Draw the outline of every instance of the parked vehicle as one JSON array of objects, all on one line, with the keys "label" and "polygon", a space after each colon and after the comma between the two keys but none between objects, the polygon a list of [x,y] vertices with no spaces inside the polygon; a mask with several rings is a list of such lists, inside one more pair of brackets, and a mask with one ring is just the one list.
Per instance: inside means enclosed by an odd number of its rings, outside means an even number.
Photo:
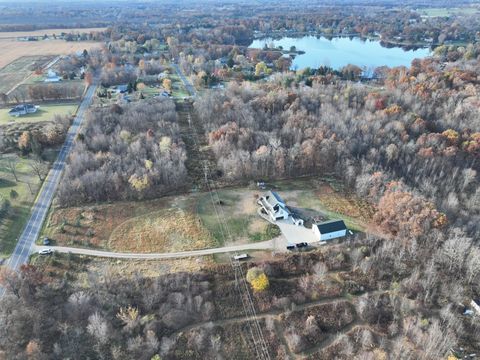
[{"label": "parked vehicle", "polygon": [[233,259],[236,260],[243,260],[248,258],[249,256],[248,254],[244,253],[242,254],[241,254],[233,256]]},{"label": "parked vehicle", "polygon": [[51,249],[43,249],[39,251],[39,254],[42,255],[48,255],[53,254],[53,250]]},{"label": "parked vehicle", "polygon": [[50,239],[47,237],[46,236],[43,240],[43,245],[47,246],[50,245]]},{"label": "parked vehicle", "polygon": [[295,245],[291,244],[289,244],[286,246],[287,250],[294,250],[295,249]]},{"label": "parked vehicle", "polygon": [[298,248],[308,247],[308,243],[304,242],[300,242],[302,243],[297,243],[296,246]]}]

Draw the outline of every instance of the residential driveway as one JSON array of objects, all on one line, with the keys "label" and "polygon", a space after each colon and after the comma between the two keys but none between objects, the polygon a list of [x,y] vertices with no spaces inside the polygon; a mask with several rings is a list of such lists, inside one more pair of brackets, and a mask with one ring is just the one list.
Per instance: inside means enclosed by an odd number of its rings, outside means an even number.
[{"label": "residential driveway", "polygon": [[282,233],[289,243],[295,244],[297,243],[304,242],[311,243],[319,241],[314,234],[312,230],[303,226],[298,226],[293,224],[291,217],[287,220],[277,220],[276,224],[280,229]]},{"label": "residential driveway", "polygon": [[285,250],[286,242],[282,235],[271,240],[261,242],[236,245],[222,247],[180,252],[160,253],[129,253],[111,252],[91,249],[55,246],[35,246],[35,250],[38,251],[45,249],[51,249],[57,252],[111,258],[136,259],[152,260],[163,259],[169,259],[191,257],[202,256],[221,253],[233,253],[248,252],[248,250]]}]

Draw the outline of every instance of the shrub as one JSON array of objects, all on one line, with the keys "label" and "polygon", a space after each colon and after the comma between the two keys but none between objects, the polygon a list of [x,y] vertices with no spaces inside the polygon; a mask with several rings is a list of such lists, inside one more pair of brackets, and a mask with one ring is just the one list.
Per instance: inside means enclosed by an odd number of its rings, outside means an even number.
[{"label": "shrub", "polygon": [[266,274],[260,269],[256,267],[252,267],[254,268],[249,269],[247,273],[247,280],[255,291],[262,291],[266,290],[269,286],[269,280]]}]

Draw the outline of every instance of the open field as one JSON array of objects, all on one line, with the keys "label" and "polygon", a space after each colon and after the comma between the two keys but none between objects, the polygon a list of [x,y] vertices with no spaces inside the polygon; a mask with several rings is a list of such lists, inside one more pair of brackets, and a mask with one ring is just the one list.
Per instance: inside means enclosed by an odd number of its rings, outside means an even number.
[{"label": "open field", "polygon": [[[32,74],[33,68],[34,66],[42,67],[48,64],[55,56],[44,56],[40,55],[38,56],[24,56],[19,58],[0,69],[0,93],[6,93],[11,90],[14,86],[18,84]],[[3,56],[0,60],[2,63]]]},{"label": "open field", "polygon": [[206,194],[198,199],[197,211],[204,224],[210,231],[218,246],[222,246],[234,242],[262,241],[270,239],[281,234],[277,226],[271,225],[258,216],[256,200],[261,193],[257,191],[242,188],[238,189],[219,190],[217,195]]},{"label": "open field", "polygon": [[0,39],[0,49],[2,49],[2,55],[0,58],[0,68],[1,68],[21,57],[26,56],[51,55],[66,55],[78,51],[82,51],[85,49],[89,50],[93,48],[101,46],[96,42],[85,41],[73,42],[69,42],[62,40],[50,40],[26,42],[27,41],[19,41],[8,39]]},{"label": "open field", "polygon": [[51,121],[55,115],[74,115],[78,107],[78,104],[63,104],[59,105],[53,104],[55,105],[43,105],[38,109],[36,113],[24,115],[19,117],[11,117],[8,113],[11,108],[0,109],[0,125],[12,123],[29,123],[38,122]]},{"label": "open field", "polygon": [[[30,166],[33,160],[19,157],[13,154],[0,155],[0,194],[4,199],[8,199],[11,205],[10,210],[6,218],[1,221],[0,230],[0,257],[8,256],[13,250],[16,244],[16,240],[19,236],[30,213],[30,209],[37,192],[40,185],[40,181],[37,175],[35,174]],[[8,166],[10,160],[14,160],[15,164],[16,174],[18,182]],[[11,197],[12,192],[16,192],[16,196]]]},{"label": "open field", "polygon": [[[258,216],[256,200],[264,191],[243,187],[218,190],[218,194],[196,193],[167,197],[149,201],[127,202],[118,202],[114,204],[103,204],[78,207],[52,209],[43,232],[44,236],[50,237],[56,245],[90,247],[121,252],[169,252],[190,250],[268,240],[281,234],[278,228]],[[305,218],[344,219],[350,228],[356,230],[364,230],[369,222],[374,210],[359,199],[340,190],[336,190],[326,182],[321,182],[310,179],[282,181],[271,184],[286,201],[288,205],[299,211]],[[227,224],[228,230],[222,224]]]},{"label": "open field", "polygon": [[[122,252],[171,252],[216,247],[224,243],[209,194],[199,193],[163,198],[151,201],[135,202],[124,202],[53,210],[50,214],[43,233],[54,240],[57,245],[63,245],[101,248]],[[257,214],[251,191],[233,189],[221,191],[221,208],[232,217],[228,221],[235,244],[265,240],[279,235],[278,229],[259,218]]]},{"label": "open field", "polygon": [[31,31],[9,32],[0,32],[0,39],[4,39],[8,38],[8,39],[21,37],[36,36],[42,36],[46,35],[49,36],[54,34],[59,35],[62,33],[87,33],[105,30],[107,28],[75,28],[69,29],[62,28],[58,29],[46,29]]},{"label": "open field", "polygon": [[478,8],[470,7],[461,7],[463,8],[455,7],[449,8],[443,7],[445,8],[427,8],[417,9],[416,11],[421,15],[429,17],[446,17],[454,15],[471,15],[476,14],[480,12]]}]

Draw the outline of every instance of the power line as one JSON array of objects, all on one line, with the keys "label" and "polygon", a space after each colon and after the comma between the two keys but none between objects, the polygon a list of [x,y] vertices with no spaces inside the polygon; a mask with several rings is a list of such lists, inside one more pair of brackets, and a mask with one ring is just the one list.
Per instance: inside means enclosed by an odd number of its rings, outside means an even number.
[{"label": "power line", "polygon": [[[249,331],[253,341],[253,345],[258,359],[270,360],[270,356],[267,345],[257,315],[254,303],[241,263],[233,258],[229,257],[231,265],[234,271],[236,288],[239,292],[242,303],[243,310],[247,320]],[[220,198],[211,175],[208,160],[203,160],[205,183],[211,199],[212,205],[220,227],[220,232],[223,240],[233,242],[233,237],[228,226],[223,208],[218,209],[216,203],[220,204]],[[198,134],[193,126],[190,111],[187,111],[187,118],[190,130],[192,139],[197,149],[200,149],[198,141]]]}]

